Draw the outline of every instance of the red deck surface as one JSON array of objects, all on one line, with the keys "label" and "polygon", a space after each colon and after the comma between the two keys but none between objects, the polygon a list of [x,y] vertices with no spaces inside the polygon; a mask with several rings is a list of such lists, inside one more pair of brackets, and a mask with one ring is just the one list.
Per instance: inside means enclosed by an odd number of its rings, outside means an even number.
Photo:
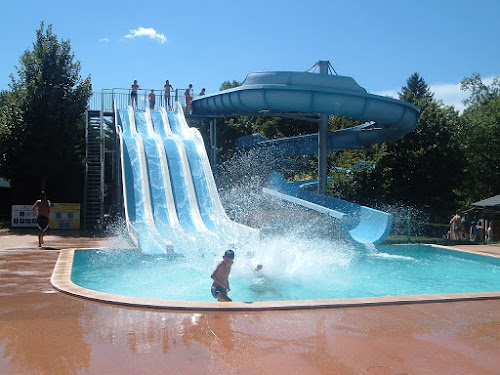
[{"label": "red deck surface", "polygon": [[[38,249],[36,233],[21,232],[0,235],[0,375],[23,374],[151,374],[290,374],[447,375],[498,375],[500,371],[500,300],[437,303],[292,311],[246,312],[176,312],[122,307],[87,301],[55,291],[49,282],[60,248],[114,246],[121,246],[118,240],[81,237],[71,233],[53,232],[46,237],[46,249]],[[472,248],[500,254],[500,247],[475,246]]]}]

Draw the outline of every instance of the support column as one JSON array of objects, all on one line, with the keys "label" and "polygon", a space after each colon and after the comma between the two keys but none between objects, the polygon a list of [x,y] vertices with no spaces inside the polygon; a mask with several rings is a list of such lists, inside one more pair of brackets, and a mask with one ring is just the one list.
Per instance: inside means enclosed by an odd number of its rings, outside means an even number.
[{"label": "support column", "polygon": [[216,138],[217,122],[215,117],[214,119],[210,120],[210,154],[209,154],[212,167],[213,168],[214,168],[217,162],[217,136]]},{"label": "support column", "polygon": [[212,155],[213,162],[213,168],[214,166],[214,169],[217,164],[217,120],[218,119],[214,118],[213,140],[213,150],[212,148],[213,156]]},{"label": "support column", "polygon": [[320,117],[318,137],[318,194],[326,194],[327,186],[328,164],[327,158],[328,154],[328,115],[322,114]]},{"label": "support column", "polygon": [[[327,154],[328,156],[328,114],[321,114],[320,118],[318,136],[318,188],[317,190],[319,194],[326,194],[328,169]],[[329,61],[319,61],[320,74],[328,74]]]}]

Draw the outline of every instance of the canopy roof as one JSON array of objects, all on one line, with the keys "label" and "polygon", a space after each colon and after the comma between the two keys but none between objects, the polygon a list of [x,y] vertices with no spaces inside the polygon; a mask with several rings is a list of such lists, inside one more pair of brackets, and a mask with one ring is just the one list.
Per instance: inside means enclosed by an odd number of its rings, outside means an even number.
[{"label": "canopy roof", "polygon": [[500,209],[500,194],[499,194],[474,203],[472,204],[473,206],[482,207],[499,207]]}]

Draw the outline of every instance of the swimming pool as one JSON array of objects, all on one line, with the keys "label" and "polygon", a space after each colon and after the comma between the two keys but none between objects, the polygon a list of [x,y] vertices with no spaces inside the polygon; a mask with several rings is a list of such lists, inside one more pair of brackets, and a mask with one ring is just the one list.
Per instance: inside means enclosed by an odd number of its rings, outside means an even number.
[{"label": "swimming pool", "polygon": [[[361,249],[343,246],[327,251],[319,246],[317,251],[299,251],[266,244],[272,248],[264,252],[237,252],[230,278],[231,289],[230,296],[234,301],[244,302],[363,298],[368,297],[487,292],[500,291],[500,259],[422,245],[405,245],[377,246],[376,250]],[[105,249],[75,250],[71,278],[72,282],[85,288],[111,294],[157,300],[200,301],[214,301],[210,293],[211,280],[210,275],[220,258],[220,254],[208,254],[174,257],[145,255],[136,250]],[[263,269],[258,272],[253,271],[257,264],[263,264]]]}]

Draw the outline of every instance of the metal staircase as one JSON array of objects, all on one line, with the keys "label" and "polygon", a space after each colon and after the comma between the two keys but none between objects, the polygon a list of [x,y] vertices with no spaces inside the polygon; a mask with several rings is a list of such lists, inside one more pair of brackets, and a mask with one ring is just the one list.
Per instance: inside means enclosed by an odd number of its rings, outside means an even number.
[{"label": "metal staircase", "polygon": [[104,154],[103,113],[102,111],[89,111],[87,113],[86,140],[86,160],[85,173],[83,219],[83,229],[89,231],[99,231],[103,229],[104,209]]}]

